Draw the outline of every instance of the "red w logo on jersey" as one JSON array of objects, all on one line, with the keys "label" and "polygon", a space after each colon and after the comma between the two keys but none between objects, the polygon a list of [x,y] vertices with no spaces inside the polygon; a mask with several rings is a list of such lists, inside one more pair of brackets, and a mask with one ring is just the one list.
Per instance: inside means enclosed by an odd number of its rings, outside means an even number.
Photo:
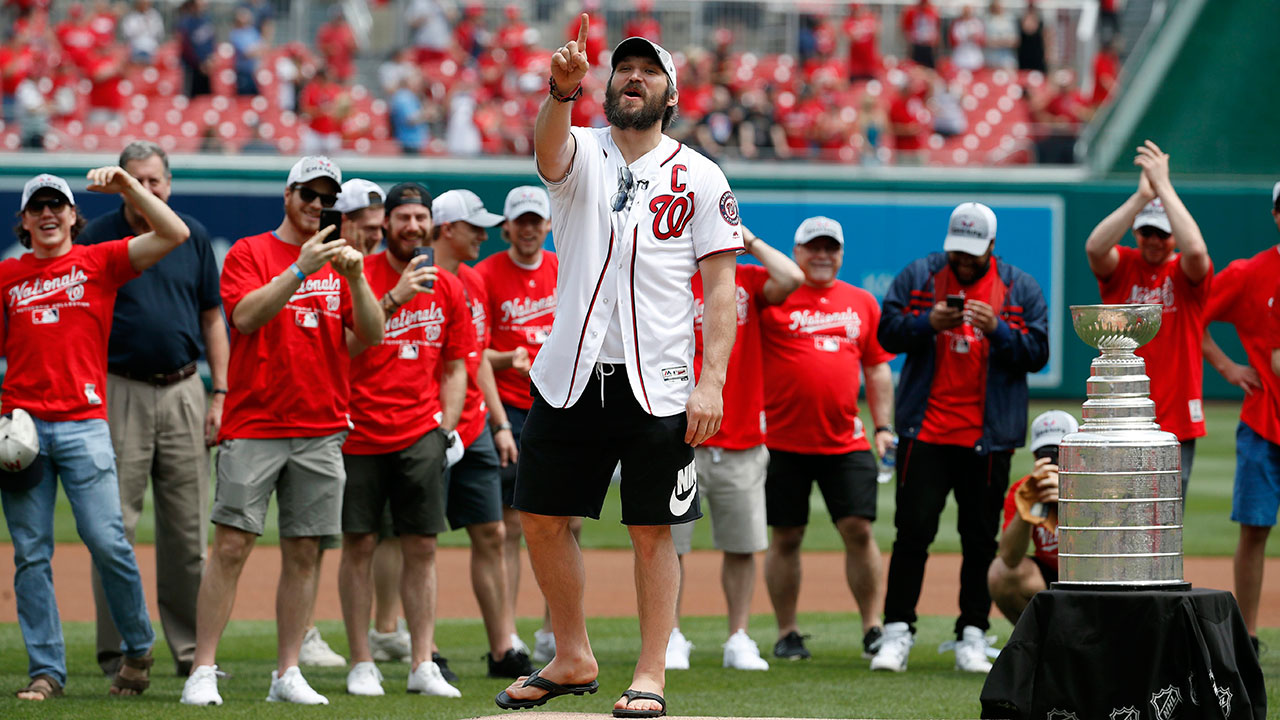
[{"label": "red w logo on jersey", "polygon": [[688,224],[692,220],[695,206],[695,194],[691,192],[686,195],[677,196],[671,195],[660,195],[653,198],[650,203],[649,210],[654,213],[653,230],[654,237],[659,240],[664,240],[680,236]]}]

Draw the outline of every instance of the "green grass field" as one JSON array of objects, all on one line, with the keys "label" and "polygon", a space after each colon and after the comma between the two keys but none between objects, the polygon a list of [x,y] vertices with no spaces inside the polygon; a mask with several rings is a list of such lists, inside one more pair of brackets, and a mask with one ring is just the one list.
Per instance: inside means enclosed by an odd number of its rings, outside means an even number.
[{"label": "green grass field", "polygon": [[[66,627],[70,676],[66,697],[49,704],[23,703],[8,693],[26,683],[26,659],[16,625],[0,627],[0,718],[126,718],[168,720],[193,717],[264,720],[305,717],[402,718],[417,720],[453,720],[501,713],[491,699],[507,682],[485,678],[483,628],[478,620],[440,622],[436,638],[461,678],[462,699],[425,698],[404,693],[407,665],[381,664],[387,696],[378,699],[346,696],[344,669],[307,669],[308,680],[333,703],[325,709],[263,703],[274,664],[274,624],[266,622],[233,622],[222,640],[220,661],[234,676],[219,683],[225,704],[219,709],[180,706],[181,680],[173,676],[165,644],[158,643],[155,679],[151,690],[136,700],[111,699],[105,694],[109,684],[93,661],[92,625],[79,622]],[[667,699],[675,715],[859,718],[977,718],[982,677],[952,670],[953,654],[937,654],[935,646],[951,636],[951,619],[926,617],[922,622],[907,674],[871,673],[860,654],[860,634],[846,615],[803,615],[801,624],[813,637],[807,642],[815,657],[806,663],[777,663],[765,674],[721,669],[722,617],[689,618],[681,625],[695,645],[691,670],[668,673]],[[635,619],[602,619],[588,622],[600,667],[601,692],[584,698],[562,698],[546,706],[553,711],[606,713],[628,682],[638,645]],[[1271,708],[1280,702],[1280,629],[1269,629],[1261,637],[1274,649],[1262,657]],[[345,652],[341,623],[324,621],[320,627],[336,651]],[[766,615],[753,618],[754,635],[763,647],[772,636],[772,619]],[[993,631],[1006,640],[1011,627],[1002,619],[994,619]],[[525,620],[519,629],[530,638],[535,623]]]},{"label": "green grass field", "polygon": [[[1218,402],[1206,405],[1207,436],[1198,440],[1195,464],[1186,510],[1183,543],[1187,555],[1230,555],[1234,550],[1238,533],[1237,526],[1229,520],[1235,463],[1234,440],[1239,408],[1237,403]],[[630,542],[621,523],[615,487],[606,503],[601,522],[585,524],[581,543],[588,548],[627,548]],[[815,490],[812,499],[811,524],[804,543],[807,549],[836,550],[841,548],[840,539],[828,518],[820,494]],[[887,551],[892,545],[894,500],[893,484],[880,486],[878,501],[879,518],[875,524],[877,542]],[[934,550],[940,552],[959,552],[959,536],[955,529],[955,508],[953,500],[944,512]],[[55,529],[57,541],[78,542],[70,507],[60,492]],[[1029,417],[1051,408],[1065,409],[1079,417],[1081,399],[1057,401],[1037,401],[1033,403]],[[147,506],[141,517],[137,531],[138,543],[152,543],[154,536],[154,518],[148,494]],[[710,523],[698,522],[694,537],[694,548],[712,548]],[[1030,470],[1031,461],[1029,452],[1021,451],[1014,456],[1013,473],[1015,479]],[[455,531],[441,536],[441,546],[465,546],[468,542],[465,532]],[[272,510],[262,543],[276,543],[275,514]],[[1268,546],[1268,556],[1280,557],[1279,541]],[[0,527],[0,541],[8,541],[7,528]]]}]

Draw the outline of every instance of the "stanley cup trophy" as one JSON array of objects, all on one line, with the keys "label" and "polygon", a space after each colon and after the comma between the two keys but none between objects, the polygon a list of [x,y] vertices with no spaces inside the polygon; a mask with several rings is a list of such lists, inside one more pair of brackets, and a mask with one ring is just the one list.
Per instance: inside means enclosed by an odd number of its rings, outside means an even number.
[{"label": "stanley cup trophy", "polygon": [[1191,586],[1183,581],[1182,516],[1180,445],[1175,435],[1159,430],[1144,361],[1133,352],[1155,336],[1161,325],[1163,306],[1152,304],[1071,306],[1073,326],[1080,338],[1102,353],[1092,361],[1080,431],[1065,436],[1060,443],[1059,554],[1059,580],[1054,589],[1186,589]]}]

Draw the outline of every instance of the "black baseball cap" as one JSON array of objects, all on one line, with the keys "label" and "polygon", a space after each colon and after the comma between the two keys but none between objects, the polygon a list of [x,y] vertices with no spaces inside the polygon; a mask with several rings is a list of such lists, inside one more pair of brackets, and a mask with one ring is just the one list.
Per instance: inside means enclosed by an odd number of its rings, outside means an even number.
[{"label": "black baseball cap", "polygon": [[416,182],[403,182],[395,185],[388,191],[384,204],[385,210],[388,215],[397,207],[402,205],[417,204],[424,205],[429,213],[431,209],[432,197],[426,187]]}]

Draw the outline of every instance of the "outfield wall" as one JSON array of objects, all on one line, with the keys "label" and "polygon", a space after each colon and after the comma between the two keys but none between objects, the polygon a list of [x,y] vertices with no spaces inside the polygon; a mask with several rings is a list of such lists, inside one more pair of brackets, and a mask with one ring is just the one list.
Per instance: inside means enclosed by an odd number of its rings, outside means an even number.
[{"label": "outfield wall", "polygon": [[[825,214],[844,223],[848,245],[841,277],[882,297],[894,275],[910,260],[941,247],[948,213],[957,202],[971,199],[989,203],[1000,219],[996,253],[1033,274],[1041,284],[1051,308],[1052,363],[1032,380],[1036,396],[1082,396],[1092,350],[1079,341],[1071,330],[1068,305],[1098,302],[1097,288],[1084,259],[1083,243],[1093,225],[1132,192],[1131,181],[1084,181],[1071,172],[999,171],[954,174],[945,182],[929,171],[874,174],[826,167],[807,172],[803,166],[725,167],[739,199],[743,221],[764,239],[789,252],[794,227],[808,215]],[[191,170],[181,158],[174,158],[174,207],[204,221],[222,254],[235,238],[273,228],[280,222],[286,160],[277,157],[264,161],[229,159]],[[1217,267],[1280,242],[1280,234],[1270,216],[1270,182],[1264,179],[1238,181],[1180,181],[1181,196],[1200,224]],[[491,210],[500,211],[506,191],[517,184],[537,184],[530,161],[527,173],[520,170],[524,162],[456,161],[432,163],[436,170],[412,172],[418,165],[395,164],[404,169],[388,172],[378,162],[351,160],[346,175],[366,177],[386,186],[403,179],[419,180],[436,193],[462,186],[477,192]],[[30,156],[31,163],[12,162],[0,170],[0,206],[17,209],[22,181],[43,168],[67,176],[86,215],[92,217],[115,208],[116,200],[84,192],[83,172],[88,163],[52,156]],[[1206,367],[1206,398],[1236,398],[1239,392]],[[1231,329],[1220,325],[1214,327],[1214,337],[1234,357],[1244,360]],[[481,255],[498,251],[504,246],[495,229]],[[9,256],[22,249],[11,239],[0,243],[0,250]]]}]

